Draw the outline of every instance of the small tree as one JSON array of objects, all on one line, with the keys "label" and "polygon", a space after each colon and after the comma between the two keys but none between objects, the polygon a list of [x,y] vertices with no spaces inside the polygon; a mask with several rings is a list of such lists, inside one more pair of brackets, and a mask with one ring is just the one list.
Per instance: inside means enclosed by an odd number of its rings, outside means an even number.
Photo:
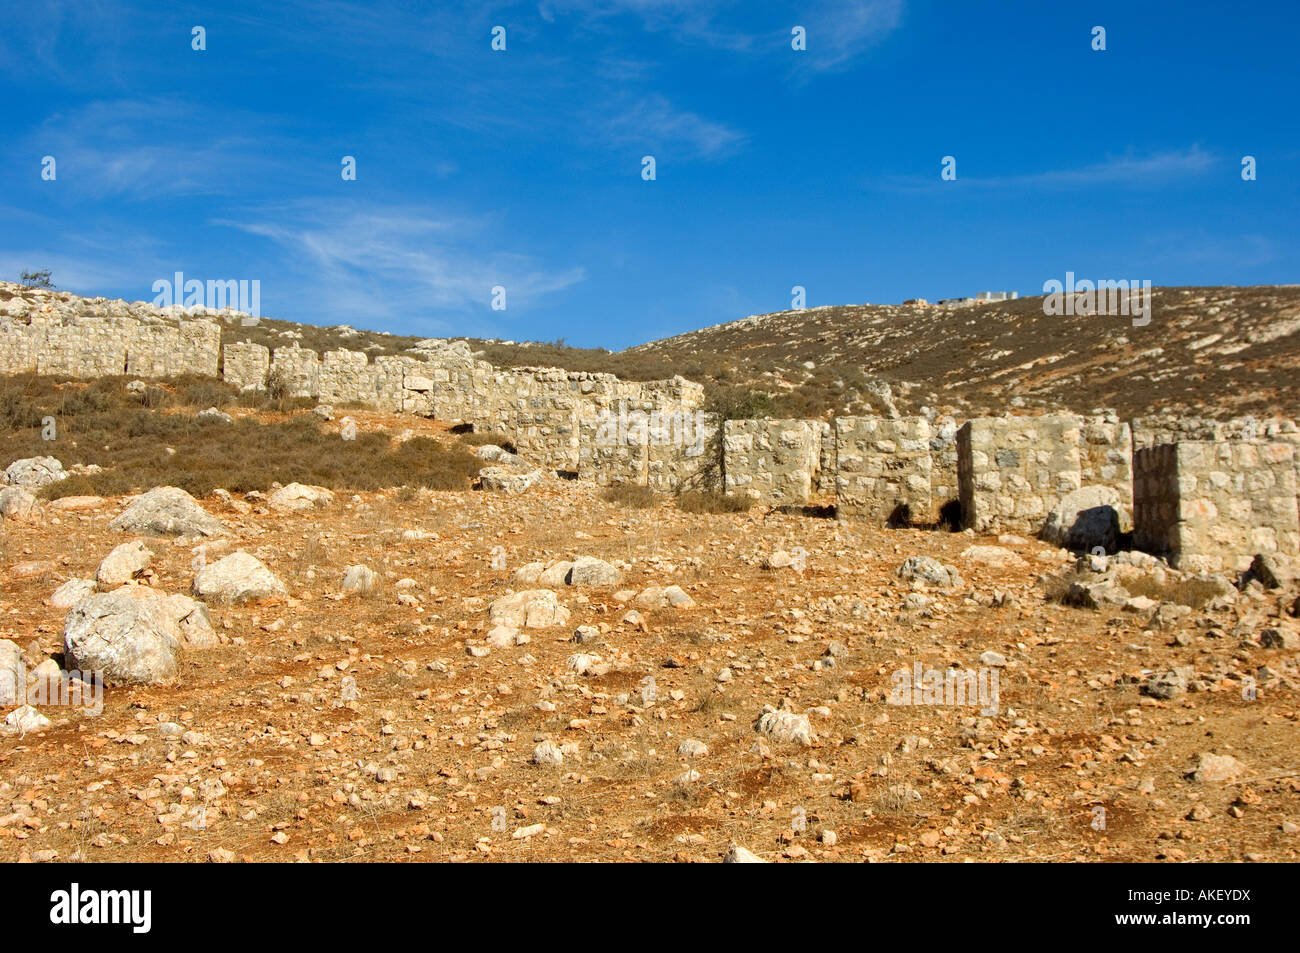
[{"label": "small tree", "polygon": [[763,392],[726,385],[714,385],[707,393],[703,411],[717,420],[717,428],[704,447],[702,464],[693,476],[686,481],[683,490],[715,489],[719,492],[725,492],[725,421],[730,420],[749,419],[776,416],[776,408],[771,396]]},{"label": "small tree", "polygon": [[21,273],[21,284],[26,287],[35,288],[54,289],[51,270],[45,270],[29,272],[25,271]]}]

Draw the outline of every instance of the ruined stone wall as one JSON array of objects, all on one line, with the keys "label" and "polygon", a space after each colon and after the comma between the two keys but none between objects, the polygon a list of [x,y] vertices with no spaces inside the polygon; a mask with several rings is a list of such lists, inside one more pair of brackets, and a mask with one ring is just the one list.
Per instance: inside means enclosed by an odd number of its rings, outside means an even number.
[{"label": "ruined stone wall", "polygon": [[[290,396],[431,416],[498,433],[532,462],[549,469],[572,470],[595,483],[637,483],[666,492],[698,487],[747,494],[768,505],[805,504],[818,492],[835,491],[840,518],[896,520],[904,507],[912,522],[932,522],[945,502],[959,497],[967,526],[982,532],[1039,532],[1051,507],[1079,486],[1108,485],[1133,503],[1137,544],[1197,567],[1238,568],[1258,551],[1295,555],[1300,535],[1296,497],[1300,479],[1300,428],[1287,419],[1144,418],[1130,425],[1114,415],[977,418],[958,428],[951,418],[845,417],[834,421],[764,420],[720,422],[702,413],[703,387],[680,377],[647,383],[553,368],[498,368],[475,358],[466,342],[424,340],[403,355],[369,358],[365,352],[340,349],[320,354],[293,344],[273,349],[238,341],[222,346],[220,316],[125,302],[34,293],[31,300],[10,296],[0,302],[0,374],[37,373],[83,378],[125,374],[145,378],[182,375],[219,376],[242,390],[272,389]],[[1121,507],[1121,530],[1128,529],[1129,513]],[[725,486],[710,483],[725,473]]]},{"label": "ruined stone wall", "polygon": [[291,398],[314,398],[320,394],[321,365],[316,351],[295,345],[273,349],[267,388],[274,393]]},{"label": "ruined stone wall", "polygon": [[328,404],[362,403],[369,404],[375,403],[378,391],[375,369],[364,352],[339,349],[325,352],[322,356],[317,376],[318,388],[315,397],[322,402]]},{"label": "ruined stone wall", "polygon": [[968,421],[958,432],[958,456],[960,495],[964,525],[978,532],[1004,531],[1039,533],[1051,508],[1066,494],[1082,486],[1082,425],[1080,419],[1069,414],[1035,417],[978,418]]},{"label": "ruined stone wall", "polygon": [[763,505],[804,505],[811,499],[817,484],[822,454],[822,421],[800,419],[748,419],[726,421],[724,430],[725,492],[747,496]]},{"label": "ruined stone wall", "polygon": [[36,372],[41,338],[29,330],[28,326],[22,326],[6,321],[0,321],[0,374],[9,375]]},{"label": "ruined stone wall", "polygon": [[139,323],[127,345],[126,374],[140,377],[163,377],[187,374],[217,378],[219,374],[221,339],[221,326],[211,320],[180,321],[178,326]]},{"label": "ruined stone wall", "polygon": [[1183,441],[1254,440],[1276,440],[1293,441],[1300,440],[1300,430],[1295,421],[1284,417],[1264,417],[1240,416],[1225,420],[1219,420],[1193,416],[1152,415],[1132,420],[1133,445],[1137,449]]},{"label": "ruined stone wall", "polygon": [[420,388],[428,385],[427,371],[420,362],[404,356],[381,356],[374,359],[372,370],[375,390],[370,405],[387,412],[416,412],[414,406],[428,393]]},{"label": "ruined stone wall", "polygon": [[928,522],[932,517],[930,423],[923,416],[892,419],[869,417],[838,417],[835,422],[837,473],[837,519],[868,519],[878,522]]},{"label": "ruined stone wall", "polygon": [[[428,342],[408,355],[377,357],[372,363],[364,352],[339,349],[322,354],[294,345],[274,349],[267,365],[256,346],[231,344],[227,349],[227,372],[241,390],[267,386],[290,397],[312,397],[329,404],[356,403],[382,410],[415,413],[473,426],[497,434],[514,445],[521,455],[548,469],[582,470],[580,447],[583,422],[590,424],[593,434],[599,413],[625,401],[650,418],[693,413],[703,399],[703,387],[680,378],[650,382],[627,382],[609,374],[593,374],[553,368],[498,368],[473,358],[464,342]],[[674,485],[697,468],[690,455],[652,439],[645,443],[637,482]],[[631,472],[624,463],[619,465],[620,480]]]},{"label": "ruined stone wall", "polygon": [[945,504],[958,500],[960,495],[959,485],[957,440],[958,424],[952,417],[941,417],[930,424],[931,435],[929,442],[931,457],[930,479],[931,485],[930,513],[932,518],[937,519]]},{"label": "ruined stone wall", "polygon": [[127,366],[127,347],[130,342],[133,355],[155,355],[155,349],[136,339],[134,323],[119,319],[77,318],[36,327],[35,333],[39,342],[35,351],[37,373],[45,375],[63,375],[84,378],[122,374]]},{"label": "ruined stone wall", "polygon": [[579,424],[580,432],[578,478],[604,486],[621,484],[648,485],[648,443],[625,431],[620,433],[616,426],[611,428],[607,422],[593,418],[581,418]]},{"label": "ruined stone wall", "polygon": [[720,467],[714,451],[721,446],[720,423],[716,416],[692,411],[677,419],[683,422],[679,437],[676,424],[665,424],[659,431],[661,437],[649,441],[647,460],[647,481],[649,486],[661,492],[678,492],[684,490],[719,490]]},{"label": "ruined stone wall", "polygon": [[158,377],[189,374],[218,377],[220,350],[220,327],[208,320],[181,321],[175,325],[159,320],[139,321],[129,316],[29,315],[25,320],[6,320],[0,323],[0,374],[33,373],[86,379],[127,374],[142,377]]},{"label": "ruined stone wall", "polygon": [[648,486],[662,492],[675,492],[685,489],[715,489],[717,477],[718,422],[714,417],[670,403],[660,403],[661,389],[618,386],[594,402],[586,402],[579,417],[578,478],[606,485],[625,483]]},{"label": "ruined stone wall", "polygon": [[821,495],[832,495],[836,493],[837,475],[836,438],[833,422],[817,421],[819,428],[820,452],[816,488],[817,493]]},{"label": "ruined stone wall", "polygon": [[566,370],[552,368],[521,369],[516,372],[514,386],[505,381],[500,391],[509,397],[499,429],[511,437],[520,455],[550,469],[577,471],[579,463],[579,427],[577,381],[571,381]]},{"label": "ruined stone wall", "polygon": [[1116,489],[1122,502],[1118,508],[1119,532],[1127,533],[1133,529],[1132,503],[1133,495],[1133,437],[1131,425],[1122,421],[1113,412],[1082,418],[1080,457],[1082,486],[1103,485]]},{"label": "ruined stone wall", "polygon": [[1193,571],[1245,570],[1256,553],[1275,553],[1290,557],[1300,555],[1300,511],[1297,507],[1296,445],[1286,441],[1187,441],[1144,448],[1135,455],[1135,544],[1169,559],[1176,567]]},{"label": "ruined stone wall", "polygon": [[1146,552],[1167,557],[1179,550],[1180,497],[1178,483],[1177,444],[1168,443],[1141,448],[1134,453],[1134,547]]},{"label": "ruined stone wall", "polygon": [[223,346],[222,355],[222,380],[244,391],[265,391],[270,367],[270,351],[267,347],[249,342],[232,342]]}]

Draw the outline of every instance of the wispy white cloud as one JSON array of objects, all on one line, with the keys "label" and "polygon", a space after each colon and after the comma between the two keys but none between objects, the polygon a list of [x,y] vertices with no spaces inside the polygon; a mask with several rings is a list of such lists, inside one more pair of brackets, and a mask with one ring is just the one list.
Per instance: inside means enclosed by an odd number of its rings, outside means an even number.
[{"label": "wispy white cloud", "polygon": [[725,124],[708,119],[691,111],[674,107],[664,96],[649,95],[616,115],[609,123],[608,132],[612,140],[646,147],[681,156],[710,159],[726,154],[746,139],[744,134]]},{"label": "wispy white cloud", "polygon": [[[0,279],[16,281],[21,271],[51,268],[57,287],[85,295],[116,294],[131,300],[150,299],[152,282],[179,270],[199,279],[259,279],[262,309],[268,316],[312,323],[346,323],[368,328],[426,334],[517,334],[519,321],[550,298],[587,279],[581,265],[551,264],[503,237],[507,224],[500,215],[471,218],[404,206],[322,200],[303,200],[247,209],[237,216],[195,223],[203,238],[197,243],[157,235],[144,223],[82,221],[71,235],[48,215],[0,206],[0,217],[24,233],[55,234],[60,239],[0,243]],[[507,311],[490,310],[493,286],[506,288]]]},{"label": "wispy white cloud", "polygon": [[[1102,186],[1152,188],[1186,183],[1211,171],[1222,160],[1195,144],[1187,148],[1168,150],[1142,155],[1131,152],[1121,156],[1113,156],[1081,166],[1002,176],[972,176],[958,155],[958,186],[964,189],[985,189],[1066,190]],[[953,187],[953,183],[940,181],[940,165],[936,158],[933,174],[886,176],[866,183],[867,188],[894,191],[928,192]]]},{"label": "wispy white cloud", "polygon": [[814,69],[821,71],[837,70],[845,67],[900,26],[903,12],[903,0],[824,0],[809,6],[804,24],[808,31],[807,54]]},{"label": "wispy white cloud", "polygon": [[275,118],[166,99],[93,100],[73,110],[54,114],[23,138],[17,151],[31,154],[34,169],[41,156],[50,155],[56,159],[60,186],[94,198],[120,197],[141,199],[174,195],[236,193],[244,181],[265,181],[295,151],[285,147],[287,139],[276,131]]},{"label": "wispy white cloud", "polygon": [[15,0],[2,5],[4,29],[0,31],[0,74],[25,78],[36,77],[57,83],[75,83],[89,69],[93,70],[100,88],[119,81],[121,38],[130,32],[130,11],[125,5],[108,0],[46,0],[40,3],[26,3]]},{"label": "wispy white cloud", "polygon": [[[383,326],[420,321],[431,334],[435,324],[449,314],[494,323],[509,320],[512,312],[526,312],[547,296],[585,280],[585,270],[581,266],[552,267],[527,254],[500,247],[495,241],[493,223],[447,217],[411,209],[314,202],[252,211],[239,219],[217,222],[266,239],[281,252],[263,284],[265,302],[269,287],[279,282],[293,290],[294,310],[323,309],[332,314],[355,312],[359,323]],[[507,313],[495,316],[488,310],[494,285],[506,288]]]},{"label": "wispy white cloud", "polygon": [[58,288],[89,296],[116,292],[136,301],[144,298],[153,279],[164,272],[164,242],[150,230],[96,216],[85,216],[78,219],[75,228],[66,228],[66,221],[57,214],[0,205],[0,219],[7,223],[3,245],[0,249],[0,279],[16,280],[21,271],[49,269]]},{"label": "wispy white cloud", "polygon": [[1000,184],[1072,187],[1112,184],[1160,184],[1174,182],[1205,173],[1215,164],[1215,157],[1195,144],[1186,149],[1165,151],[1143,156],[1131,154],[1108,158],[1092,164],[1071,169],[1052,170],[1033,174],[982,180],[987,182]]},{"label": "wispy white cloud", "polygon": [[550,23],[563,16],[576,20],[584,29],[603,31],[617,28],[621,19],[634,19],[645,30],[668,35],[681,42],[735,50],[749,50],[757,40],[754,34],[727,21],[729,15],[743,8],[743,4],[734,0],[543,0],[538,5],[539,14]]},{"label": "wispy white cloud", "polygon": [[636,19],[644,29],[670,36],[679,42],[751,54],[768,54],[780,50],[789,50],[790,30],[798,24],[807,30],[808,44],[800,59],[817,71],[841,68],[901,25],[904,0],[811,0],[786,14],[759,8],[742,0],[542,0],[538,8],[543,18],[552,21],[560,17],[576,18],[586,29],[613,30],[624,18]]}]

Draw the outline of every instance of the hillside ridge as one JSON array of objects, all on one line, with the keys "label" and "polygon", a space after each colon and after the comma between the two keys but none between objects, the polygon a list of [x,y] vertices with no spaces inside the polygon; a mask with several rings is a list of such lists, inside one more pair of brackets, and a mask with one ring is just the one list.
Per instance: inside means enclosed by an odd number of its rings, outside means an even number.
[{"label": "hillside ridge", "polygon": [[[562,342],[518,342],[453,335],[441,340],[467,342],[476,357],[503,368],[556,367],[572,371],[605,372],[636,382],[681,377],[703,384],[711,397],[761,396],[766,415],[821,418],[895,408],[902,413],[974,415],[1109,408],[1126,417],[1166,414],[1227,418],[1247,414],[1300,416],[1300,285],[1152,288],[1150,323],[1138,327],[1129,315],[1047,315],[1043,295],[959,306],[844,304],[752,315],[619,350],[569,347]],[[272,348],[296,344],[317,350],[350,349],[375,357],[407,353],[425,340],[418,336],[301,324],[227,311],[205,313],[223,323],[222,342],[248,341]],[[15,321],[40,308],[73,315],[103,308],[134,314],[158,313],[143,301],[129,304],[0,282],[0,313]]]}]

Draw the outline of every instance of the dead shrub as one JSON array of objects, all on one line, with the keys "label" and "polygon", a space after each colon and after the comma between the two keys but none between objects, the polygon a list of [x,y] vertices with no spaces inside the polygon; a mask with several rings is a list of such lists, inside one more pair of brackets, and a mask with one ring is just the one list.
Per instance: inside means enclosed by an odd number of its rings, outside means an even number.
[{"label": "dead shrub", "polygon": [[677,496],[677,507],[685,512],[696,514],[717,514],[746,512],[752,507],[752,501],[748,498],[717,491],[686,491]]},{"label": "dead shrub", "polygon": [[601,496],[606,502],[625,507],[641,509],[652,507],[657,503],[659,497],[652,489],[646,486],[631,484],[616,484],[603,489]]},{"label": "dead shrub", "polygon": [[[201,497],[219,486],[235,492],[268,489],[273,482],[300,482],[341,490],[364,491],[404,486],[443,490],[468,489],[481,464],[461,445],[418,436],[393,447],[388,434],[380,432],[358,434],[356,440],[345,440],[323,428],[321,421],[307,414],[268,423],[250,416],[237,418],[230,423],[197,420],[198,410],[237,401],[233,388],[197,377],[157,382],[140,397],[126,391],[126,378],[104,378],[89,382],[64,382],[22,374],[0,381],[0,441],[0,454],[7,459],[54,455],[68,468],[78,464],[102,466],[102,472],[75,476],[45,488],[41,494],[48,499],[74,495],[118,496],[171,484]],[[44,440],[43,420],[54,417],[56,439]]]}]

